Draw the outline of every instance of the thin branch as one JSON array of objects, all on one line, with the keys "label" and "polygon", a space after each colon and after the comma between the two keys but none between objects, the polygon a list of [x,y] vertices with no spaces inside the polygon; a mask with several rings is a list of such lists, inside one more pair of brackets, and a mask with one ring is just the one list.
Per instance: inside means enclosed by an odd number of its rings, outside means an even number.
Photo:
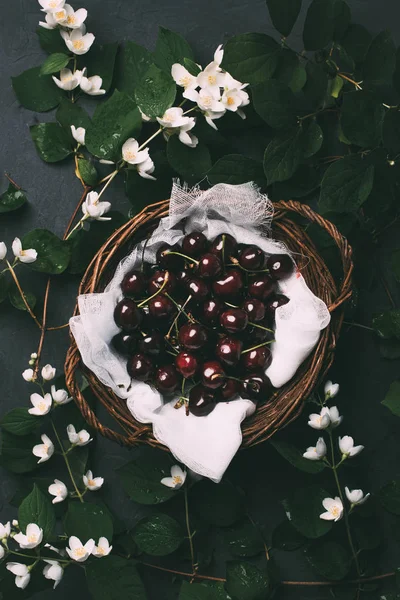
[{"label": "thin branch", "polygon": [[18,279],[11,264],[7,261],[6,262],[6,263],[17,288],[23,302],[27,311],[38,327],[40,329],[42,329],[42,326],[36,316],[33,312],[27,301],[24,293],[21,287]]},{"label": "thin branch", "polygon": [[5,176],[8,180],[16,189],[20,190],[23,188],[17,184],[10,176],[7,172],[5,172]]}]

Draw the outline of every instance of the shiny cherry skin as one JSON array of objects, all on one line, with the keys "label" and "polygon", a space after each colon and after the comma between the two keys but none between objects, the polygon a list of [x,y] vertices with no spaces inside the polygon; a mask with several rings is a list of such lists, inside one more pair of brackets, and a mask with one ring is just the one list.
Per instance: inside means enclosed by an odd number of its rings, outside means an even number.
[{"label": "shiny cherry skin", "polygon": [[276,280],[281,280],[286,278],[290,276],[294,271],[294,262],[288,254],[276,254],[268,257],[266,262],[266,266],[269,270],[269,273],[272,278]]},{"label": "shiny cherry skin", "polygon": [[196,258],[202,255],[207,250],[208,242],[206,236],[202,233],[197,231],[193,231],[185,236],[182,242],[182,250],[183,254]]},{"label": "shiny cherry skin", "polygon": [[286,304],[290,301],[286,296],[282,295],[276,295],[274,296],[273,296],[265,303],[265,307],[267,315],[271,318],[275,318],[275,313],[277,308]]},{"label": "shiny cherry skin", "polygon": [[239,263],[244,269],[252,271],[257,270],[263,268],[265,261],[265,257],[264,253],[258,246],[254,245],[250,245],[243,249],[239,257]]},{"label": "shiny cherry skin", "polygon": [[125,333],[122,331],[113,337],[111,343],[117,352],[123,355],[130,355],[134,354],[137,350],[138,346],[138,337],[135,335]]},{"label": "shiny cherry skin", "polygon": [[197,372],[199,368],[199,363],[197,358],[194,354],[187,352],[182,351],[176,356],[175,361],[175,366],[178,372],[185,378],[189,378],[194,376]]},{"label": "shiny cherry skin", "polygon": [[157,390],[161,393],[165,395],[172,394],[177,388],[179,384],[179,377],[177,372],[174,366],[169,364],[157,368],[154,379],[154,384]]},{"label": "shiny cherry skin", "polygon": [[248,289],[249,296],[250,296],[263,301],[268,299],[275,291],[276,285],[272,279],[266,274],[254,277],[250,282]]},{"label": "shiny cherry skin", "polygon": [[218,235],[213,241],[210,248],[210,252],[218,256],[220,260],[226,263],[230,262],[230,257],[235,257],[237,253],[237,247],[238,245],[235,239],[232,235],[226,233]]},{"label": "shiny cherry skin", "polygon": [[208,389],[201,385],[196,385],[190,390],[189,397],[189,412],[195,416],[199,417],[206,416],[211,413],[214,409],[216,405],[215,397],[212,390]]},{"label": "shiny cherry skin", "polygon": [[265,316],[265,307],[262,301],[256,298],[247,298],[242,305],[243,310],[245,310],[249,317],[249,321],[254,322],[258,322],[263,320]]},{"label": "shiny cherry skin", "polygon": [[241,364],[245,371],[257,371],[261,369],[266,369],[270,365],[272,358],[271,352],[268,346],[261,346],[253,349],[248,352],[243,353],[241,359]]},{"label": "shiny cherry skin", "polygon": [[213,290],[215,295],[222,298],[231,299],[241,292],[244,286],[243,277],[242,272],[238,269],[231,269],[228,271],[213,282]]},{"label": "shiny cherry skin", "polygon": [[251,347],[258,344],[262,343],[266,341],[272,341],[274,338],[274,333],[269,324],[265,320],[259,323],[263,327],[266,329],[259,327],[253,327],[249,326],[245,331],[241,338],[245,341],[246,347]]},{"label": "shiny cherry skin", "polygon": [[220,315],[225,309],[225,305],[222,301],[217,298],[212,298],[205,301],[202,308],[201,312],[203,321],[210,325],[214,326],[218,324]]},{"label": "shiny cherry skin", "polygon": [[114,318],[116,325],[122,329],[126,332],[131,333],[137,330],[143,318],[143,313],[137,306],[133,300],[129,298],[123,298],[116,306],[114,312]]},{"label": "shiny cherry skin", "polygon": [[192,277],[187,280],[186,287],[188,294],[192,296],[192,298],[198,302],[205,300],[210,294],[210,289],[208,285],[205,281],[198,277]]},{"label": "shiny cherry skin", "polygon": [[254,401],[260,401],[264,400],[269,397],[272,391],[272,385],[268,377],[262,371],[260,372],[251,374],[244,379],[241,385],[240,394],[244,399],[250,399]]},{"label": "shiny cherry skin", "polygon": [[235,366],[239,362],[241,354],[243,347],[243,343],[241,340],[227,336],[226,336],[219,339],[216,345],[215,353],[220,362],[224,365],[230,367]]},{"label": "shiny cherry skin", "polygon": [[192,274],[190,270],[188,269],[184,269],[177,271],[175,274],[176,280],[178,284],[186,284],[188,280],[191,276]]},{"label": "shiny cherry skin", "polygon": [[240,390],[240,384],[237,380],[228,378],[218,391],[218,401],[228,401],[238,395]]},{"label": "shiny cherry skin", "polygon": [[197,272],[200,277],[208,279],[218,277],[222,271],[222,264],[218,256],[210,252],[205,254],[200,258],[199,263],[197,267]]},{"label": "shiny cherry skin", "polygon": [[162,334],[157,330],[153,330],[140,339],[139,344],[139,348],[141,353],[154,357],[158,357],[161,353],[164,348],[164,338]]},{"label": "shiny cherry skin", "polygon": [[156,260],[159,266],[164,269],[169,270],[175,271],[184,268],[185,263],[184,258],[178,255],[174,254],[169,254],[169,252],[181,252],[181,248],[178,244],[170,245],[164,242],[158,249],[156,255]]},{"label": "shiny cherry skin", "polygon": [[176,311],[176,307],[170,299],[161,293],[148,301],[149,314],[155,319],[160,320],[164,320],[168,321],[172,318]]},{"label": "shiny cherry skin", "polygon": [[124,277],[121,284],[121,289],[124,295],[130,297],[139,297],[145,293],[146,287],[147,282],[144,273],[138,270],[134,270],[127,273]]},{"label": "shiny cherry skin", "polygon": [[180,344],[184,349],[189,350],[197,350],[203,347],[207,343],[208,339],[207,331],[200,324],[194,323],[186,323],[181,327],[179,331],[178,338]]},{"label": "shiny cherry skin", "polygon": [[223,312],[220,317],[220,324],[222,328],[226,331],[230,333],[236,333],[244,331],[248,324],[249,319],[247,313],[243,309],[235,308],[230,308]]},{"label": "shiny cherry skin", "polygon": [[206,387],[212,389],[217,389],[222,386],[226,379],[225,373],[223,368],[221,364],[217,361],[211,360],[204,363],[201,370],[202,384]]},{"label": "shiny cherry skin", "polygon": [[155,293],[162,287],[164,283],[168,272],[168,279],[163,291],[170,293],[175,289],[176,285],[176,277],[172,272],[168,271],[160,270],[156,270],[153,274],[149,280],[148,285],[148,293],[151,295]]},{"label": "shiny cherry skin", "polygon": [[137,353],[128,359],[127,366],[127,370],[129,375],[134,379],[141,381],[148,381],[152,377],[153,373],[153,363],[151,358],[141,353]]}]

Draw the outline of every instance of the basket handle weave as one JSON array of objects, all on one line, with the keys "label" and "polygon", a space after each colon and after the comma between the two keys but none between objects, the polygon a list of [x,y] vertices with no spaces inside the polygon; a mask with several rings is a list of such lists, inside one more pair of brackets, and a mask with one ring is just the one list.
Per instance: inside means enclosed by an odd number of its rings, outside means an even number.
[{"label": "basket handle weave", "polygon": [[295,201],[291,200],[289,201],[280,201],[274,203],[275,211],[289,212],[288,211],[294,212],[304,217],[311,222],[317,224],[327,232],[333,239],[338,247],[342,259],[343,277],[338,296],[328,307],[328,311],[332,312],[342,305],[345,301],[349,299],[352,294],[351,284],[352,282],[352,274],[354,266],[352,259],[352,250],[347,240],[338,230],[335,225],[314,211],[308,205]]}]

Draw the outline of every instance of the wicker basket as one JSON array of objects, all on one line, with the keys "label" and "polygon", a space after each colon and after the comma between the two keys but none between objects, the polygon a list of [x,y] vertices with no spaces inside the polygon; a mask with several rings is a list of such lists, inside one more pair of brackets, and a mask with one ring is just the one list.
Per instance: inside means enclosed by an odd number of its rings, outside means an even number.
[{"label": "wicker basket", "polygon": [[[329,326],[323,331],[316,347],[291,380],[274,394],[272,401],[258,407],[257,412],[243,423],[243,447],[249,447],[264,441],[296,418],[301,412],[305,400],[325,375],[331,364],[343,318],[342,304],[351,296],[351,278],[353,267],[350,246],[334,225],[317,214],[306,205],[291,201],[282,201],[274,204],[273,237],[284,242],[291,251],[298,253],[297,263],[310,289],[326,303],[332,316]],[[104,436],[123,445],[132,446],[143,443],[168,450],[154,438],[151,425],[141,424],[134,419],[127,407],[125,400],[119,398],[98,380],[93,373],[84,367],[73,337],[65,365],[67,387],[87,422]],[[138,242],[146,237],[158,224],[159,219],[168,214],[169,201],[164,201],[149,206],[115,232],[99,250],[86,271],[79,289],[79,294],[84,294],[103,291],[113,274],[118,263]],[[337,245],[341,256],[344,274],[338,290],[330,272],[304,228],[304,218],[309,222],[318,224],[331,236]],[[103,426],[81,393],[77,380],[77,370],[84,373],[94,394],[119,425],[119,431]],[[293,212],[303,219],[293,218]]]}]

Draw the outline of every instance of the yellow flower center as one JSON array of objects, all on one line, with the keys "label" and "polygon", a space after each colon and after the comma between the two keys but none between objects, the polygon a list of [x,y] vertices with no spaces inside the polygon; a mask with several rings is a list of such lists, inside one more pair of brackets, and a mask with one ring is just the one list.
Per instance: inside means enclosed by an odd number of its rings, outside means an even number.
[{"label": "yellow flower center", "polygon": [[96,484],[94,480],[93,479],[89,479],[91,480],[88,480],[88,485],[91,486],[95,486]]},{"label": "yellow flower center", "polygon": [[38,540],[37,536],[35,534],[31,534],[27,539],[29,543],[36,543]]},{"label": "yellow flower center", "polygon": [[73,46],[75,50],[80,50],[84,49],[84,42],[81,40],[76,40],[73,42]]},{"label": "yellow flower center", "polygon": [[181,476],[174,476],[173,478],[173,482],[175,486],[180,485],[182,485],[183,481]]},{"label": "yellow flower center", "polygon": [[227,99],[227,104],[231,106],[231,105],[235,104],[235,99],[231,96],[230,95]]},{"label": "yellow flower center", "polygon": [[45,444],[43,444],[43,450],[45,454],[47,454],[49,449],[49,446]]},{"label": "yellow flower center", "polygon": [[331,509],[332,516],[333,515],[336,519],[339,516],[340,512],[339,508],[336,506]]},{"label": "yellow flower center", "polygon": [[49,8],[56,8],[58,4],[58,1],[56,0],[51,0],[49,4]]},{"label": "yellow flower center", "polygon": [[39,410],[43,412],[46,410],[47,410],[47,404],[46,406],[45,402],[40,402],[38,405]]},{"label": "yellow flower center", "polygon": [[212,103],[212,97],[210,96],[206,96],[202,99],[204,106],[210,106]]},{"label": "yellow flower center", "polygon": [[85,556],[86,552],[85,548],[83,547],[81,547],[76,549],[75,548],[74,552],[77,557],[81,557]]},{"label": "yellow flower center", "polygon": [[135,160],[136,158],[136,154],[132,151],[127,151],[125,154],[125,160],[129,161],[131,160]]},{"label": "yellow flower center", "polygon": [[191,78],[188,74],[180,79],[180,84],[182,87],[186,87],[190,85],[191,81]]},{"label": "yellow flower center", "polygon": [[97,553],[103,555],[105,554],[105,550],[102,546],[98,546],[97,549]]},{"label": "yellow flower center", "polygon": [[59,486],[56,491],[56,495],[59,496],[61,496],[63,492],[63,489]]},{"label": "yellow flower center", "polygon": [[55,13],[55,15],[56,19],[61,20],[65,18],[66,14],[64,10],[62,10]]},{"label": "yellow flower center", "polygon": [[74,25],[76,23],[76,19],[75,15],[69,15],[67,18],[67,24],[70,25]]},{"label": "yellow flower center", "polygon": [[216,76],[214,75],[209,75],[208,77],[208,81],[210,85],[214,85],[216,82]]}]

